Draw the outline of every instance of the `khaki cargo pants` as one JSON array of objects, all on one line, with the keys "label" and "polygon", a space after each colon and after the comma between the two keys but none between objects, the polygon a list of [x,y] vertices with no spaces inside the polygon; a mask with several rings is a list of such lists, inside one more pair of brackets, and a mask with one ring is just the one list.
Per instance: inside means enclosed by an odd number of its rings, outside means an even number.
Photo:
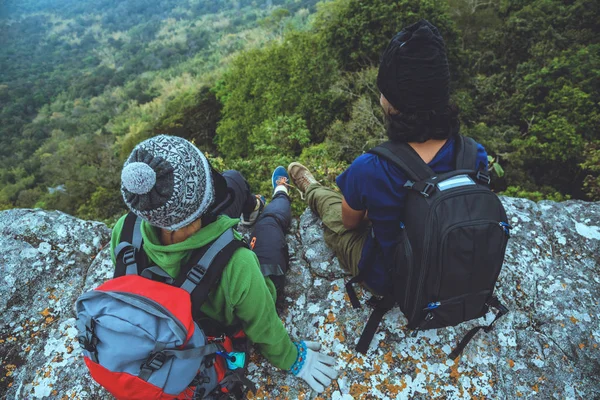
[{"label": "khaki cargo pants", "polygon": [[307,202],[312,211],[318,214],[325,226],[324,237],[326,243],[335,253],[339,260],[341,265],[355,277],[358,273],[358,265],[361,258],[362,249],[370,229],[369,225],[364,224],[353,230],[348,230],[343,226],[342,219],[342,194],[330,188],[325,187],[318,184],[312,184],[307,188],[306,195]]}]

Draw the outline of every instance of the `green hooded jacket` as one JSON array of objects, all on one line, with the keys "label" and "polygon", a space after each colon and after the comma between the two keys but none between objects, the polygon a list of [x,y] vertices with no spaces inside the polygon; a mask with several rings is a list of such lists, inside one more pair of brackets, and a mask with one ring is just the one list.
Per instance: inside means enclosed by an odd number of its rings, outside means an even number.
[{"label": "green hooded jacket", "polygon": [[[297,351],[276,311],[275,305],[276,297],[276,289],[271,280],[262,276],[258,259],[254,252],[242,247],[235,252],[225,269],[217,287],[211,292],[207,301],[202,305],[201,310],[207,316],[227,326],[240,323],[249,339],[258,346],[259,351],[276,367],[286,370],[290,369],[297,357]],[[143,221],[141,226],[145,252],[151,263],[159,266],[174,278],[179,274],[180,266],[185,264],[194,250],[212,242],[228,229],[237,225],[239,220],[220,215],[216,221],[202,228],[183,242],[170,245],[161,245],[158,229]],[[125,217],[124,215],[116,224],[112,232],[111,243],[111,252],[113,264],[115,264],[114,249],[119,243]],[[237,231],[236,236],[239,240],[241,236]]]}]

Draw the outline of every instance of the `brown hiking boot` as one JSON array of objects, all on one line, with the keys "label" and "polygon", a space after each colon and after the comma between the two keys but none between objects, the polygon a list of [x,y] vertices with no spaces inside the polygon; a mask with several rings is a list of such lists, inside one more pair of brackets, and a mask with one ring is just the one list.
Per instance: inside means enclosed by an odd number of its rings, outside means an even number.
[{"label": "brown hiking boot", "polygon": [[295,186],[303,193],[305,193],[309,185],[314,183],[318,183],[316,179],[308,169],[308,168],[298,162],[294,162],[289,165],[287,170],[290,177]]}]

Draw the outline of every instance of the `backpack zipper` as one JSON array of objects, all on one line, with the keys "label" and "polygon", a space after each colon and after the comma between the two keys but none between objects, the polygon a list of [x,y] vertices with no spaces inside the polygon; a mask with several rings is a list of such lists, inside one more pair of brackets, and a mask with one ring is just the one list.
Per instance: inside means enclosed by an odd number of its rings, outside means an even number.
[{"label": "backpack zipper", "polygon": [[[431,235],[430,234],[425,237],[423,250],[424,254],[421,264],[424,268],[420,272],[419,280],[415,297],[415,302],[410,320],[414,318],[419,311],[419,306],[424,278],[430,270],[427,268],[429,257],[429,253],[427,250],[429,247],[431,239]],[[430,226],[434,215],[435,207],[443,200],[459,196],[464,195],[464,190],[454,192],[444,196],[443,192],[438,198],[433,201],[430,207],[430,211],[427,217],[426,226]],[[495,194],[488,189],[471,190],[469,189],[472,194],[482,193],[480,194],[491,194],[495,196]]]},{"label": "backpack zipper", "polygon": [[424,319],[414,331],[413,338],[419,330],[426,330],[428,325],[434,320],[436,315],[434,311],[444,306],[455,304],[461,301],[461,300],[470,296],[479,296],[484,294],[489,293],[488,302],[492,295],[492,290],[487,289],[476,293],[469,293],[443,300],[439,301],[430,302],[422,311],[427,311],[426,317]]},{"label": "backpack zipper", "polygon": [[490,293],[493,291],[486,289],[479,292],[473,293],[468,293],[455,297],[439,301],[431,302],[427,304],[423,311],[430,311],[449,304],[453,304],[458,302],[464,298],[471,296],[479,296],[486,293]]},{"label": "backpack zipper", "polygon": [[402,232],[404,236],[404,240],[403,242],[405,253],[406,263],[408,267],[408,271],[407,275],[405,291],[405,298],[403,304],[403,309],[406,310],[408,306],[408,302],[410,297],[410,284],[412,277],[414,266],[412,247],[409,240],[407,233],[405,229],[405,226],[402,222],[401,226]]}]

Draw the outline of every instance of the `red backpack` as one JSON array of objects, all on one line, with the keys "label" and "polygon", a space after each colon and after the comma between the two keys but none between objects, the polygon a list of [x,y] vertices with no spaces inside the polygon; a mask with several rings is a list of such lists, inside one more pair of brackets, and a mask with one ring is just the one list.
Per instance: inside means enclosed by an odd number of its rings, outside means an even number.
[{"label": "red backpack", "polygon": [[194,252],[175,280],[158,267],[149,265],[144,252],[140,228],[141,219],[130,212],[125,220],[119,245],[115,248],[116,266],[114,278],[95,289],[80,296],[76,303],[79,341],[83,348],[84,360],[93,378],[118,399],[234,399],[243,398],[248,389],[254,391],[254,384],[246,378],[248,342],[243,331],[224,327],[202,315],[199,310],[208,297],[210,290],[220,278],[225,267],[236,250],[247,245],[243,242],[235,239],[232,228],[228,230],[212,243]]}]

